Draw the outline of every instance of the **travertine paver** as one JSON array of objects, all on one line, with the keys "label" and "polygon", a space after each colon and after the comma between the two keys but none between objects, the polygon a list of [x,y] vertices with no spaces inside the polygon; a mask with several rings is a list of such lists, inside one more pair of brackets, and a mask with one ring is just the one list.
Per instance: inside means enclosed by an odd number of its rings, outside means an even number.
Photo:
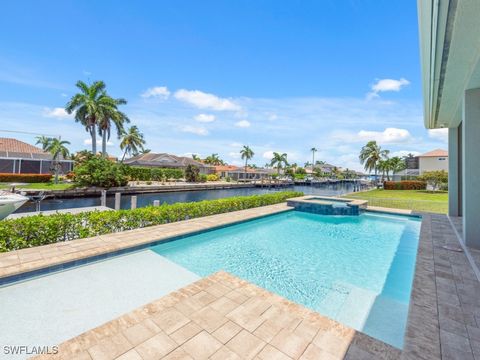
[{"label": "travertine paver", "polygon": [[[399,350],[359,332],[227,273],[218,272],[149,304],[61,344],[57,355],[43,355],[35,359],[86,359],[90,360],[105,359],[248,359],[359,359],[359,353],[366,359],[397,359],[401,355]],[[230,304],[232,300],[235,305],[229,311],[215,310],[211,305],[224,303]],[[199,307],[192,311],[184,304],[194,304]],[[209,293],[213,298],[204,295]]]},{"label": "travertine paver", "polygon": [[[410,359],[480,359],[480,284],[465,254],[461,249],[458,239],[446,215],[434,214],[423,214],[422,228],[413,287],[404,349],[401,358]],[[461,220],[453,218],[453,223],[457,231],[461,232]],[[475,254],[475,250],[469,249],[471,255]]]}]

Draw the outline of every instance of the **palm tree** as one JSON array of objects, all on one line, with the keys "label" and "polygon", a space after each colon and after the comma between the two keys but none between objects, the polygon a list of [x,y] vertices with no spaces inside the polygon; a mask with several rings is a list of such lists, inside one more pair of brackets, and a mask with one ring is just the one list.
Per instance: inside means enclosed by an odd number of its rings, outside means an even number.
[{"label": "palm tree", "polygon": [[118,110],[118,105],[122,105],[127,103],[127,101],[121,98],[117,99],[113,99],[107,95],[102,99],[103,105],[100,110],[100,114],[97,121],[98,123],[98,130],[99,134],[102,138],[102,156],[106,157],[107,154],[106,151],[107,142],[110,138],[112,123],[116,127],[118,139],[122,135],[120,134],[124,133],[124,124],[130,122],[129,118],[122,112]]},{"label": "palm tree", "polygon": [[201,158],[196,154],[192,154],[192,159],[196,161],[201,161]]},{"label": "palm tree", "polygon": [[36,145],[41,144],[42,148],[42,150],[46,151],[47,148],[52,139],[53,138],[48,137],[41,135],[43,136],[37,136],[36,139]]},{"label": "palm tree", "polygon": [[99,121],[105,117],[105,113],[112,107],[112,98],[106,93],[105,89],[106,85],[103,81],[96,81],[89,86],[84,81],[79,81],[75,84],[81,91],[73,96],[72,96],[71,100],[67,103],[65,109],[68,114],[75,112],[75,121],[81,123],[90,134],[92,139],[92,153],[96,155],[96,148],[97,142],[96,140],[97,128]]},{"label": "palm tree", "polygon": [[60,167],[59,158],[61,157],[64,159],[69,156],[69,151],[66,146],[70,144],[70,142],[61,140],[56,138],[51,138],[45,149],[47,151],[51,153],[53,157],[53,166],[55,174],[55,179],[54,181],[56,185],[58,182],[58,178]]},{"label": "palm tree", "polygon": [[405,170],[406,166],[406,164],[405,160],[397,156],[395,157],[393,157],[388,160],[390,165],[390,170],[391,170],[393,175],[402,171]]},{"label": "palm tree", "polygon": [[131,126],[128,130],[121,135],[120,149],[125,151],[124,152],[121,162],[123,162],[127,153],[130,155],[132,154],[137,154],[144,149],[144,145],[146,142],[142,133],[140,133],[137,126]]},{"label": "palm tree", "polygon": [[282,154],[275,152],[273,154],[273,157],[271,161],[271,165],[272,167],[276,165],[277,169],[277,173],[279,176],[280,172],[280,168],[281,169],[283,165],[288,167],[287,154],[285,153]]},{"label": "palm tree", "polygon": [[308,161],[304,163],[304,167],[307,168],[311,166],[312,164]]},{"label": "palm tree", "polygon": [[378,162],[377,167],[380,172],[381,170],[382,176],[382,181],[386,174],[387,175],[387,179],[389,182],[389,164],[388,159],[380,159]]},{"label": "palm tree", "polygon": [[372,140],[367,143],[366,145],[362,147],[359,157],[361,163],[364,167],[366,171],[370,171],[374,170],[375,175],[375,179],[377,179],[378,164],[380,160],[387,158],[389,151],[387,150],[382,150],[380,146],[378,145],[376,141]]},{"label": "palm tree", "polygon": [[225,162],[219,158],[218,154],[216,153],[215,153],[208,156],[204,159],[204,163],[207,164],[216,166],[221,165],[225,165]]},{"label": "palm tree", "polygon": [[315,152],[319,151],[314,147],[313,146],[310,150],[312,153],[312,170],[313,172],[313,168],[315,163]]},{"label": "palm tree", "polygon": [[245,159],[245,180],[247,176],[247,170],[248,160],[252,159],[254,155],[254,153],[250,147],[244,145],[242,150],[240,152],[242,160],[243,159]]}]

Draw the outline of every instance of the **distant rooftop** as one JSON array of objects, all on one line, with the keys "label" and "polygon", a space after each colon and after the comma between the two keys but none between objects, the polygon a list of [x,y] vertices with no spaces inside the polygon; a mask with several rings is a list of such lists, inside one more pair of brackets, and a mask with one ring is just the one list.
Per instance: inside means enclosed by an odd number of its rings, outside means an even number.
[{"label": "distant rooftop", "polygon": [[0,157],[7,158],[35,159],[51,159],[52,156],[48,153],[37,147],[19,140],[12,138],[0,138]]},{"label": "distant rooftop", "polygon": [[431,151],[430,151],[420,155],[417,157],[448,157],[448,151],[441,149],[436,149]]},{"label": "distant rooftop", "polygon": [[194,165],[200,167],[211,167],[211,165],[208,165],[188,157],[178,156],[166,153],[147,153],[145,154],[141,154],[125,160],[124,163],[131,165],[154,166],[160,166],[176,168],[177,167],[185,167],[188,165]]}]

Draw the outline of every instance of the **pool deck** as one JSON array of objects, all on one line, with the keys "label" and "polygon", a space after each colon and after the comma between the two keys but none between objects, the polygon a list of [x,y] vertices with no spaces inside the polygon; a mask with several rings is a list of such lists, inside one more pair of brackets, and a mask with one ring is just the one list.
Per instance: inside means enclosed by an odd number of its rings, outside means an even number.
[{"label": "pool deck", "polygon": [[339,359],[399,359],[399,350],[294,303],[225,272],[218,272],[170,294],[158,300],[61,344],[58,356],[46,355],[34,359],[144,359],[186,359],[194,360],[259,359],[265,360],[276,359],[328,360]]},{"label": "pool deck", "polygon": [[[219,359],[237,358],[278,359],[300,358],[305,359],[396,359],[480,359],[480,281],[468,258],[480,261],[480,251],[468,249],[469,256],[462,250],[457,235],[461,230],[461,222],[443,215],[423,213],[421,231],[404,347],[402,352],[291,302],[223,272],[212,275],[102,326],[87,332],[61,345],[62,354],[57,358],[80,359],[148,359],[152,358]],[[285,204],[279,204],[135,230],[0,254],[0,279],[16,274],[148,243],[159,240],[235,223],[261,216],[292,210]],[[372,210],[407,215],[407,211],[372,207]]]}]

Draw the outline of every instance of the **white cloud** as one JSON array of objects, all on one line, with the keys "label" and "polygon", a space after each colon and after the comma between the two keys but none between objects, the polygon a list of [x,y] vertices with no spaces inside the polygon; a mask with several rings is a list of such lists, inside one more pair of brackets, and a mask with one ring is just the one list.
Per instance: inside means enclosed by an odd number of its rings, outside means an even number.
[{"label": "white cloud", "polygon": [[213,94],[205,93],[201,91],[197,90],[191,90],[181,89],[176,91],[174,95],[176,99],[188,103],[197,107],[201,109],[209,109],[217,111],[237,111],[242,110],[240,106],[229,99],[221,98]]},{"label": "white cloud", "polygon": [[251,123],[247,120],[241,120],[235,123],[236,128],[237,127],[244,128],[250,127],[251,125]]},{"label": "white cloud", "polygon": [[360,140],[364,141],[375,140],[381,144],[395,144],[409,142],[413,139],[409,131],[405,129],[393,128],[387,128],[382,132],[378,131],[374,131],[360,130],[357,135]]},{"label": "white cloud", "polygon": [[208,130],[202,127],[199,127],[187,125],[185,126],[183,126],[180,130],[183,132],[192,133],[198,135],[205,136],[209,134]]},{"label": "white cloud", "polygon": [[399,80],[391,79],[378,79],[376,83],[371,86],[371,91],[367,95],[367,99],[371,99],[377,97],[379,97],[379,93],[392,91],[397,92],[401,90],[404,87],[410,84],[411,82],[404,78],[400,78]]},{"label": "white cloud", "polygon": [[268,151],[264,152],[262,156],[263,156],[264,159],[271,160],[273,157],[273,151]]},{"label": "white cloud", "polygon": [[170,96],[170,92],[167,87],[163,86],[155,86],[157,87],[152,87],[147,89],[146,91],[141,94],[141,97],[145,98],[149,98],[166,99]]},{"label": "white cloud", "polygon": [[73,118],[73,114],[68,114],[65,110],[64,108],[59,107],[53,108],[45,107],[43,110],[43,116],[52,118],[63,119]]},{"label": "white cloud", "polygon": [[433,139],[438,140],[445,142],[449,141],[448,140],[448,128],[443,128],[439,129],[429,129],[428,132],[428,136]]},{"label": "white cloud", "polygon": [[215,115],[211,114],[203,114],[203,113],[195,116],[194,119],[199,122],[203,122],[206,123],[215,121],[216,118]]},{"label": "white cloud", "polygon": [[400,151],[396,151],[389,153],[390,157],[402,157],[407,156],[410,154],[414,155],[412,156],[417,156],[421,154],[421,152],[412,150],[398,150]]},{"label": "white cloud", "polygon": [[273,121],[277,120],[278,119],[278,115],[275,113],[267,113],[267,116],[268,120]]},{"label": "white cloud", "polygon": [[[91,145],[92,143],[92,139],[90,138],[88,138],[83,141],[84,145]],[[100,145],[102,144],[102,140],[101,139],[97,139],[96,143],[98,144],[96,145]],[[114,144],[113,142],[109,141],[107,141],[107,146],[113,146]]]},{"label": "white cloud", "polygon": [[229,151],[228,155],[233,158],[236,159],[240,159],[241,157],[241,156],[240,152],[232,152],[234,151],[230,152]]}]

